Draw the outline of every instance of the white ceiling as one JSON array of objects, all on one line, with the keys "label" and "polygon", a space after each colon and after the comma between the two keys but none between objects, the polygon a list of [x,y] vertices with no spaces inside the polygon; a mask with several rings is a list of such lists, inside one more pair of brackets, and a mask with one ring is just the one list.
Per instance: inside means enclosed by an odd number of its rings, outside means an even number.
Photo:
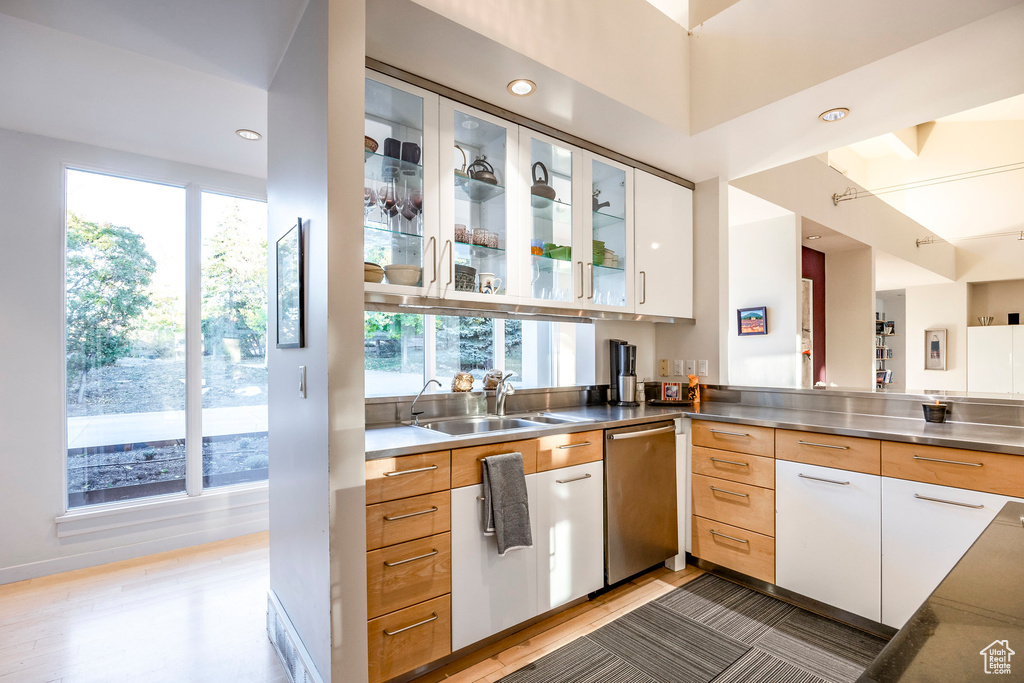
[{"label": "white ceiling", "polygon": [[1024,93],[1017,96],[998,101],[959,113],[940,118],[939,122],[966,122],[993,121],[1024,120]]}]

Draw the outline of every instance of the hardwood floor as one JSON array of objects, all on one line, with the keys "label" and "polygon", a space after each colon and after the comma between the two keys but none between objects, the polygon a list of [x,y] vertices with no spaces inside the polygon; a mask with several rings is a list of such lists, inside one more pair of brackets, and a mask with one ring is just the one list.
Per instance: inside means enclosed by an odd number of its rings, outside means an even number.
[{"label": "hardwood floor", "polygon": [[124,681],[156,683],[245,681],[255,683],[287,683],[287,678],[266,635],[265,620],[268,579],[268,535],[263,533],[117,563],[0,586],[0,683],[110,683]]},{"label": "hardwood floor", "polygon": [[[288,679],[265,633],[266,596],[268,587],[268,535],[263,533],[161,554],[0,586],[0,683],[156,683],[203,682],[288,683]],[[573,607],[418,679],[414,683],[491,683],[703,573],[693,566],[680,572],[656,569],[589,602]]]}]

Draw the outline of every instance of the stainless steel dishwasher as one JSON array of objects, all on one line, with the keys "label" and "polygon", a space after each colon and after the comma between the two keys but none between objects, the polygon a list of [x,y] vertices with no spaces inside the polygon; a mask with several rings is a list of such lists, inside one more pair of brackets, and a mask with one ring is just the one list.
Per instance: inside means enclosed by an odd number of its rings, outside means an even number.
[{"label": "stainless steel dishwasher", "polygon": [[676,475],[675,428],[673,421],[667,421],[606,430],[605,435],[605,578],[608,586],[662,562],[678,553],[678,531]]}]

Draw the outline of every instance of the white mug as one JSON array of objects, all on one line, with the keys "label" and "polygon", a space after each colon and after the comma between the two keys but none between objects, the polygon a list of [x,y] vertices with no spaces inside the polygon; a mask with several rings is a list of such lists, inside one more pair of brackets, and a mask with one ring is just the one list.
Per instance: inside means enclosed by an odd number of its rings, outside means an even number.
[{"label": "white mug", "polygon": [[487,294],[497,294],[502,280],[491,273],[479,273],[479,280],[480,285],[479,289],[480,293]]}]

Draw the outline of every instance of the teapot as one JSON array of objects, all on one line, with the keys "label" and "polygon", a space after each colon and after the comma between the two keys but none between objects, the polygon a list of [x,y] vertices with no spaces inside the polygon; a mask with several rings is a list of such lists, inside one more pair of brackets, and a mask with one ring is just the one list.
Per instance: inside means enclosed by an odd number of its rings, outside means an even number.
[{"label": "teapot", "polygon": [[[535,162],[532,167],[532,174],[534,183],[531,189],[531,194],[545,199],[552,200],[556,199],[556,192],[550,185],[548,171],[545,165],[541,162]],[[543,174],[543,178],[538,176],[538,166]]]},{"label": "teapot", "polygon": [[602,190],[596,189],[593,192],[592,205],[593,203],[592,212],[599,212],[602,208],[610,207],[610,202],[599,202],[599,196]]},{"label": "teapot", "polygon": [[457,143],[454,147],[461,153],[462,157],[462,164],[461,168],[456,168],[454,172],[457,178],[469,178],[470,176],[466,169],[467,160],[465,152]]},{"label": "teapot", "polygon": [[469,167],[467,171],[469,175],[472,179],[494,185],[499,184],[492,165],[486,161],[486,154],[478,157]]}]

